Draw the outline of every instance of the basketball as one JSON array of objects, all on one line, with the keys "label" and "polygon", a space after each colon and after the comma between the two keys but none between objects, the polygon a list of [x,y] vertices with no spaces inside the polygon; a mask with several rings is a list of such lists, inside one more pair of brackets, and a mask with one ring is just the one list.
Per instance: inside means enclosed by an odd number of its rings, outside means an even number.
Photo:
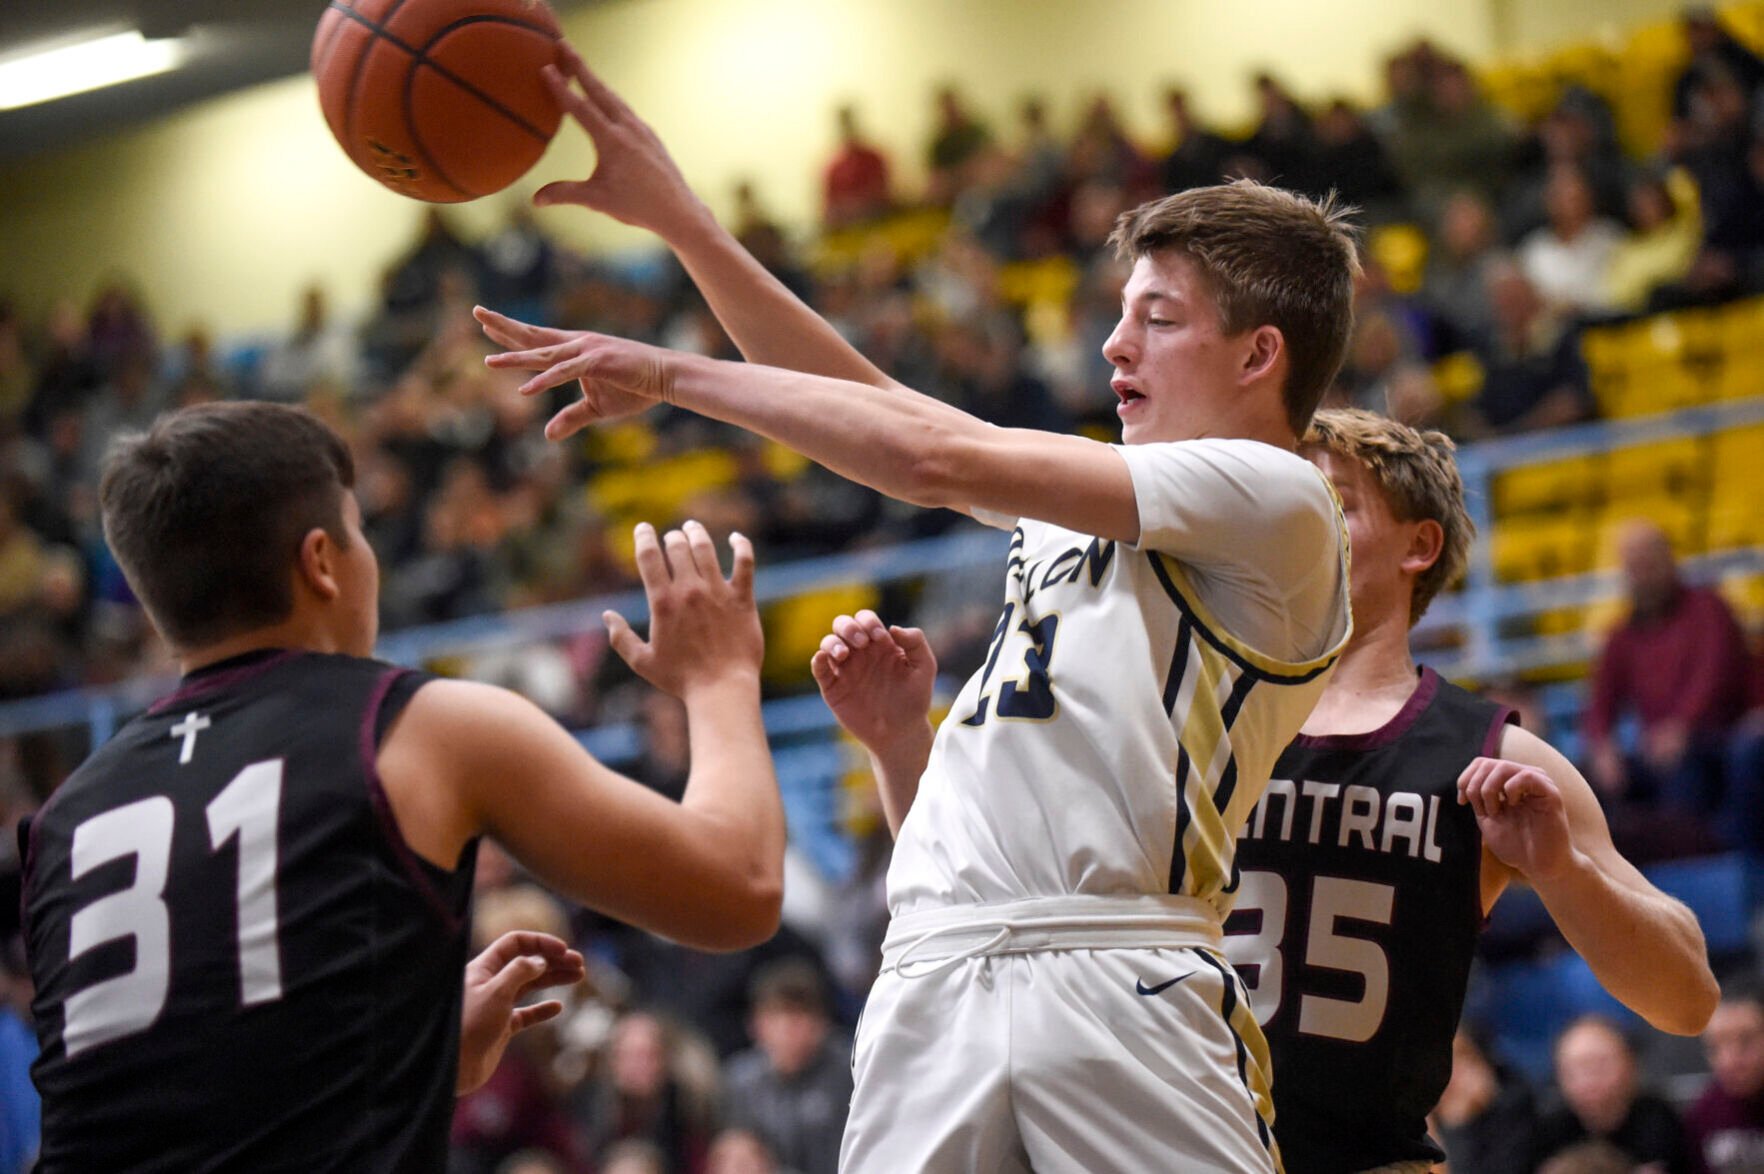
[{"label": "basketball", "polygon": [[561,112],[540,75],[541,66],[554,61],[561,32],[553,12],[540,0],[331,0],[316,29],[310,63],[327,124],[351,160],[366,173],[399,194],[430,202],[456,203],[494,193],[513,183],[538,160],[560,124]]}]

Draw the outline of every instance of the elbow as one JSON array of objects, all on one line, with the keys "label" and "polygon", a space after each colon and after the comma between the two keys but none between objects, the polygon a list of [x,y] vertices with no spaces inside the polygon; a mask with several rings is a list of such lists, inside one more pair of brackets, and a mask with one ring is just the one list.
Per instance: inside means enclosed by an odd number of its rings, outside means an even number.
[{"label": "elbow", "polygon": [[1691,982],[1675,992],[1675,997],[1667,1004],[1652,1010],[1643,1016],[1651,1026],[1665,1033],[1682,1036],[1698,1036],[1705,1030],[1720,1000],[1720,987],[1706,963]]},{"label": "elbow", "polygon": [[751,949],[769,941],[777,932],[781,924],[782,890],[781,878],[747,883],[731,893],[713,917],[691,941],[680,943],[706,952],[727,953]]}]

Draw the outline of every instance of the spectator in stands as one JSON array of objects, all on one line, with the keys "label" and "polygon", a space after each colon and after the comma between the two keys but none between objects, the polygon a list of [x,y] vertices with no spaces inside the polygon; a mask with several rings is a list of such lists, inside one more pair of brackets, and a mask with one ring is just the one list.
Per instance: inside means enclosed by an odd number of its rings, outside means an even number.
[{"label": "spectator in stands", "polygon": [[1484,273],[1493,326],[1474,348],[1484,370],[1484,380],[1473,404],[1479,430],[1507,433],[1554,426],[1588,418],[1593,410],[1587,369],[1580,351],[1578,335],[1567,327],[1560,315],[1552,312],[1516,262],[1503,259],[1486,264]]},{"label": "spectator in stands", "polygon": [[1685,1115],[1686,1134],[1701,1174],[1751,1174],[1764,1168],[1764,986],[1751,976],[1729,982],[1703,1037],[1712,1081]]},{"label": "spectator in stands", "polygon": [[1589,183],[1596,215],[1613,221],[1625,215],[1631,170],[1617,142],[1612,114],[1603,100],[1577,84],[1570,84],[1553,110],[1544,117],[1519,153],[1529,158],[1504,195],[1503,218],[1508,239],[1519,239],[1550,222],[1549,184],[1556,170],[1566,167],[1578,171]]},{"label": "spectator in stands", "polygon": [[63,414],[82,411],[103,381],[92,351],[85,323],[76,305],[70,299],[61,299],[50,310],[47,326],[47,348],[39,363],[33,392],[25,413],[24,421],[27,431],[38,436],[46,435],[52,419]]},{"label": "spectator in stands", "polygon": [[1691,115],[1697,86],[1711,71],[1718,70],[1733,75],[1748,96],[1757,94],[1764,85],[1764,62],[1723,26],[1712,8],[1698,6],[1685,9],[1682,18],[1682,27],[1691,58],[1674,82],[1672,114],[1676,119],[1684,119]]},{"label": "spectator in stands", "polygon": [[307,287],[302,293],[299,319],[293,332],[273,346],[264,356],[257,375],[257,391],[264,399],[295,404],[304,400],[313,387],[326,383],[354,394],[359,364],[354,331],[332,318],[324,289],[316,284]]},{"label": "spectator in stands", "polygon": [[87,321],[87,337],[91,355],[101,376],[114,378],[125,364],[142,363],[151,371],[158,359],[158,347],[154,327],[136,291],[126,282],[119,280],[102,287],[95,298]]},{"label": "spectator in stands", "polygon": [[787,1170],[780,1167],[777,1160],[763,1140],[750,1131],[738,1128],[728,1128],[719,1133],[712,1143],[707,1161],[706,1174],[801,1174],[793,1169]]},{"label": "spectator in stands", "polygon": [[1258,161],[1266,181],[1282,187],[1313,193],[1318,191],[1317,153],[1318,143],[1310,118],[1284,85],[1270,74],[1261,72],[1254,80],[1259,110],[1259,120],[1250,138],[1241,145],[1241,152]]},{"label": "spectator in stands", "polygon": [[[1132,193],[1151,190],[1156,182],[1156,168],[1143,157],[1127,133],[1112,99],[1104,92],[1093,97],[1086,110],[1068,154],[1068,171],[1078,181],[1101,181]],[[1129,203],[1136,202],[1130,194]]]},{"label": "spectator in stands", "polygon": [[1219,182],[1225,157],[1230,153],[1230,147],[1222,137],[1199,124],[1193,115],[1187,91],[1179,87],[1170,87],[1165,92],[1164,103],[1169,125],[1170,145],[1159,165],[1159,177],[1164,191],[1172,193]]},{"label": "spectator in stands", "polygon": [[35,381],[35,372],[25,352],[22,323],[16,310],[9,301],[0,298],[0,432],[8,430],[21,419],[33,396]]},{"label": "spectator in stands", "polygon": [[[1637,803],[1714,822],[1723,796],[1722,763],[1727,738],[1746,706],[1749,666],[1744,635],[1727,603],[1712,589],[1687,585],[1679,575],[1670,540],[1656,524],[1637,520],[1624,527],[1617,541],[1629,612],[1609,638],[1594,667],[1585,725],[1592,779],[1610,800]],[[1639,719],[1639,746],[1627,754],[1617,738],[1617,724],[1628,713]]]},{"label": "spectator in stands", "polygon": [[[1607,1141],[1593,1140],[1574,1144],[1561,1151],[1537,1168],[1537,1174],[1635,1174],[1640,1169],[1627,1153]],[[1646,1168],[1645,1174],[1661,1174],[1659,1167],[1652,1165]]]},{"label": "spectator in stands", "polygon": [[653,1142],[641,1140],[625,1140],[613,1144],[603,1153],[599,1167],[599,1174],[671,1174],[665,1151]]},{"label": "spectator in stands", "polygon": [[1691,1161],[1681,1125],[1669,1102],[1640,1088],[1637,1059],[1629,1040],[1612,1021],[1592,1014],[1576,1020],[1560,1035],[1555,1048],[1556,1081],[1564,1104],[1545,1115],[1537,1122],[1535,1162],[1541,1164],[1575,1144],[1590,1140],[1610,1142],[1637,1164],[1659,1163],[1666,1174],[1691,1174]]},{"label": "spectator in stands", "polygon": [[1682,169],[1675,169],[1663,179],[1645,175],[1632,183],[1628,195],[1628,217],[1630,230],[1618,244],[1605,275],[1602,301],[1620,313],[1637,313],[1647,308],[1654,289],[1684,280],[1688,274],[1702,243],[1702,226],[1693,183]]},{"label": "spectator in stands", "polygon": [[1494,323],[1489,294],[1490,266],[1507,256],[1499,247],[1493,209],[1479,193],[1465,188],[1451,195],[1442,208],[1427,261],[1419,300],[1435,318],[1442,351],[1465,350],[1492,330]]},{"label": "spectator in stands", "polygon": [[971,113],[955,85],[945,84],[936,91],[937,124],[926,151],[929,174],[926,199],[934,206],[947,207],[964,184],[966,164],[994,139],[988,127]]},{"label": "spectator in stands", "polygon": [[1598,216],[1593,189],[1585,174],[1572,164],[1553,165],[1544,191],[1548,224],[1533,231],[1521,243],[1516,253],[1521,268],[1546,303],[1556,309],[1573,314],[1605,309],[1604,296],[1607,274],[1623,232],[1616,223]]},{"label": "spectator in stands", "polygon": [[1430,1122],[1444,1149],[1451,1168],[1480,1174],[1526,1174],[1531,1169],[1535,1108],[1531,1091],[1524,1078],[1492,1058],[1484,1036],[1473,1028],[1461,1025],[1453,1041],[1452,1074]]},{"label": "spectator in stands", "polygon": [[841,1140],[853,1087],[849,1041],[832,1029],[823,980],[814,967],[794,959],[771,964],[756,974],[751,989],[750,1031],[755,1047],[732,1058],[724,1068],[726,1115],[732,1125],[749,1129],[766,1143],[780,1161],[804,1174],[836,1174]]},{"label": "spectator in stands", "polygon": [[602,1074],[578,1093],[579,1116],[587,1128],[593,1148],[602,1156],[617,1142],[633,1139],[651,1142],[664,1152],[669,1174],[701,1174],[711,1133],[712,1108],[715,1098],[715,1068],[702,1044],[681,1029],[643,1011],[632,1011],[621,1017],[613,1027]]},{"label": "spectator in stands", "polygon": [[[571,1174],[569,1168],[555,1156],[540,1150],[525,1150],[512,1155],[496,1168],[495,1174]],[[450,1170],[450,1174],[458,1173]]]},{"label": "spectator in stands", "polygon": [[839,143],[834,157],[825,170],[823,178],[823,214],[826,228],[834,230],[874,220],[889,211],[892,205],[889,164],[885,155],[864,136],[858,125],[855,107],[847,103],[837,109]]},{"label": "spectator in stands", "polygon": [[1448,194],[1468,187],[1494,199],[1509,176],[1515,138],[1504,118],[1484,99],[1465,63],[1433,53],[1428,57],[1426,111],[1407,146],[1407,165],[1400,153],[1395,158],[1414,199],[1416,210],[1424,217],[1434,216]]},{"label": "spectator in stands", "polygon": [[1675,124],[1665,147],[1668,159],[1683,166],[1696,182],[1704,231],[1704,246],[1683,282],[1662,291],[1657,303],[1663,306],[1692,305],[1718,301],[1755,286],[1759,252],[1764,249],[1764,169],[1759,168],[1748,93],[1739,78],[1727,67],[1713,65],[1698,71],[1692,89],[1688,116]]},{"label": "spectator in stands", "polygon": [[482,297],[489,305],[521,305],[543,319],[550,319],[548,300],[558,280],[561,261],[558,248],[538,224],[531,205],[524,199],[511,204],[507,220],[476,249]]},{"label": "spectator in stands", "polygon": [[1331,189],[1361,209],[1368,223],[1379,224],[1400,219],[1404,212],[1402,185],[1379,140],[1373,135],[1356,107],[1344,98],[1334,99],[1315,123],[1314,188],[1320,193]]}]

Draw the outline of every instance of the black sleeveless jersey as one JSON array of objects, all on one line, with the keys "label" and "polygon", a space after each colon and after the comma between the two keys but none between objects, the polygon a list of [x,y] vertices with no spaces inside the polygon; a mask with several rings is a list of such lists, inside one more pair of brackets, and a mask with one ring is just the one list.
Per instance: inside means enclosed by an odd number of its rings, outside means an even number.
[{"label": "black sleeveless jersey", "polygon": [[1413,696],[1389,723],[1369,735],[1300,737],[1284,752],[1238,843],[1239,892],[1226,927],[1225,950],[1248,987],[1272,1057],[1275,1130],[1288,1174],[1347,1174],[1391,1163],[1444,1157],[1428,1138],[1425,1121],[1450,1077],[1451,1049],[1482,917],[1480,890],[1482,844],[1473,811],[1457,803],[1456,780],[1474,757],[1494,753],[1513,711],[1477,697],[1423,669]]},{"label": "black sleeveless jersey", "polygon": [[25,917],[41,1054],[33,1069],[43,1108],[40,1171],[380,1171],[430,1174],[442,1170],[453,1101],[475,843],[449,873],[415,856],[399,834],[374,766],[380,738],[427,677],[379,662],[344,656],[272,651],[248,654],[191,674],[178,690],[126,725],[60,787],[26,832]]}]

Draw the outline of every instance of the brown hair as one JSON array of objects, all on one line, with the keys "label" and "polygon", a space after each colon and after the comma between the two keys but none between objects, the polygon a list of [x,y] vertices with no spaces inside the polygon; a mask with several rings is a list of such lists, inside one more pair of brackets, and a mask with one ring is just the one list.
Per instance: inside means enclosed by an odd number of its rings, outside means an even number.
[{"label": "brown hair", "polygon": [[1222,332],[1232,336],[1265,324],[1279,328],[1290,360],[1282,397],[1294,436],[1302,436],[1322,397],[1342,365],[1352,332],[1354,283],[1360,270],[1351,208],[1338,203],[1333,193],[1319,201],[1247,179],[1232,183],[1192,189],[1138,206],[1119,217],[1109,241],[1123,260],[1170,251],[1188,257],[1199,270],[1217,304]]},{"label": "brown hair", "polygon": [[286,619],[293,606],[292,569],[306,534],[321,527],[340,545],[348,545],[342,514],[342,495],[355,481],[349,448],[333,430],[304,410],[270,403],[206,403],[160,416],[147,432],[125,435],[113,443],[106,457],[99,493],[105,537],[131,585],[165,638],[177,648],[193,648]]},{"label": "brown hair", "polygon": [[1416,579],[1411,604],[1410,625],[1418,621],[1439,591],[1451,585],[1465,569],[1476,528],[1467,513],[1462,479],[1454,458],[1455,443],[1440,431],[1422,431],[1365,410],[1351,408],[1318,410],[1302,443],[1302,448],[1320,448],[1356,462],[1369,470],[1394,514],[1402,521],[1433,520],[1445,533],[1439,558]]}]

